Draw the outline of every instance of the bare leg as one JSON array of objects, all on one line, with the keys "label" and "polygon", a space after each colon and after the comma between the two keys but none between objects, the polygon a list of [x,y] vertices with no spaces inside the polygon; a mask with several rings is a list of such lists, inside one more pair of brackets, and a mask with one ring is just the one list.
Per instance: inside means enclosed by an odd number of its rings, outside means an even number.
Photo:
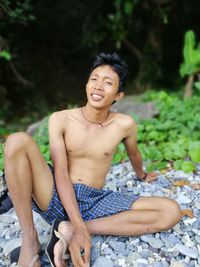
[{"label": "bare leg", "polygon": [[[167,198],[153,197],[142,197],[132,205],[131,210],[123,212],[107,217],[100,218],[96,219],[86,222],[87,228],[90,234],[103,235],[116,235],[131,236],[140,235],[148,233],[152,233],[167,230],[171,228],[180,221],[181,217],[182,219],[181,212],[179,206],[176,202],[172,200]],[[62,228],[59,229],[63,235],[72,233],[71,227],[69,222],[62,222]],[[55,252],[55,257],[60,253],[59,250],[63,249],[59,247]],[[58,267],[63,267],[63,265],[58,265]]]},{"label": "bare leg", "polygon": [[[20,253],[19,261],[18,263],[23,266],[28,266],[32,258],[40,251],[40,246],[37,233],[34,227],[32,211],[32,196],[33,196],[40,208],[45,210],[46,209],[51,198],[53,186],[53,180],[52,175],[36,144],[29,135],[22,133],[17,133],[9,136],[6,142],[5,149],[5,172],[8,188],[22,228],[22,245]],[[41,266],[38,260],[34,266]]]},{"label": "bare leg", "polygon": [[167,198],[153,197],[141,197],[132,205],[131,210],[119,213],[112,216],[92,220],[86,223],[88,229],[91,234],[119,235],[127,236],[131,236],[140,235],[147,233],[151,233],[168,230],[178,223],[182,217],[181,212],[179,206],[176,202],[172,200]]}]

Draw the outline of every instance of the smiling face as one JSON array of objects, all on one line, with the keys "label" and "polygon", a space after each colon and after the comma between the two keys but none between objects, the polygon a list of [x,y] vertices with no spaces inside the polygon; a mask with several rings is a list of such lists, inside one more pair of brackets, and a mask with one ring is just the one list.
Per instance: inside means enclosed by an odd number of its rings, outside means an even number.
[{"label": "smiling face", "polygon": [[119,77],[117,73],[108,65],[103,65],[94,69],[90,75],[89,79],[86,86],[86,90],[88,102],[90,105],[96,108],[103,108],[110,107],[114,101],[116,101],[122,98],[124,94],[123,92],[118,92],[119,84]]}]

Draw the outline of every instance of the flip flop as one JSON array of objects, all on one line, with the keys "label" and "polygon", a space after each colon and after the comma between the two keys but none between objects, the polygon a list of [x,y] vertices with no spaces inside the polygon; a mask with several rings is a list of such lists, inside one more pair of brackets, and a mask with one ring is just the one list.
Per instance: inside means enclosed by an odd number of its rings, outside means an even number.
[{"label": "flip flop", "polygon": [[0,198],[0,214],[1,214],[5,213],[13,207],[12,201],[11,201],[10,197],[9,197],[7,192],[4,192]]},{"label": "flip flop", "polygon": [[[19,247],[21,246],[17,247],[13,250],[12,250],[10,254],[10,258],[11,264],[16,263],[17,263],[17,260],[18,262],[21,247]],[[43,251],[39,252],[41,253],[35,255],[32,259],[28,266],[29,267],[33,267],[35,262],[39,259],[39,257],[43,255]],[[16,266],[19,267],[24,267],[20,265],[13,265],[16,267]]]},{"label": "flip flop", "polygon": [[66,254],[67,244],[63,236],[58,231],[58,227],[61,222],[65,220],[62,219],[55,219],[52,224],[51,229],[50,236],[49,240],[45,249],[46,254],[52,267],[55,267],[54,258],[54,252],[53,254],[55,244],[60,240],[63,244],[63,252],[62,259],[69,259],[69,255]]}]

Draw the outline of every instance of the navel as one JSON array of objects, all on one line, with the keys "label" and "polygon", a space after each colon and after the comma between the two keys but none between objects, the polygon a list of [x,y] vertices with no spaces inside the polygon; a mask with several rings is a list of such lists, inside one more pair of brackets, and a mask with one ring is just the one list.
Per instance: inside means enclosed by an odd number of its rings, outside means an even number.
[{"label": "navel", "polygon": [[109,152],[105,152],[104,154],[105,156],[109,156],[110,153]]}]

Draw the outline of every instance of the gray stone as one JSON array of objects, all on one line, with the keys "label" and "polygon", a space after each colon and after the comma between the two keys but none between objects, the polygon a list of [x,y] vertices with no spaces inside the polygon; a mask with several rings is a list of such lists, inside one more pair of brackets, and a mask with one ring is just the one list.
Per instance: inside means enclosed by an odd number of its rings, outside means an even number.
[{"label": "gray stone", "polygon": [[160,233],[160,236],[163,241],[169,245],[167,246],[171,246],[170,247],[174,245],[179,243],[179,244],[181,243],[180,239],[175,236],[174,234],[170,234],[167,232],[162,232],[164,233]]},{"label": "gray stone", "polygon": [[200,230],[200,219],[198,218],[192,225],[193,228]]},{"label": "gray stone", "polygon": [[139,119],[144,119],[151,118],[158,114],[159,113],[155,106],[153,102],[145,102],[147,103],[135,102],[135,101],[133,96],[126,96],[120,101],[115,103],[111,108],[112,111],[115,111],[123,113],[128,114],[134,113]]},{"label": "gray stone", "polygon": [[198,257],[198,250],[195,248],[189,248],[185,246],[180,244],[176,244],[175,247],[180,253],[186,256],[189,256],[190,258],[197,259]]},{"label": "gray stone", "polygon": [[92,245],[96,245],[94,244],[98,242],[102,243],[103,241],[103,237],[101,236],[92,236]]},{"label": "gray stone", "polygon": [[200,245],[200,237],[197,235],[196,234],[194,238],[198,245]]},{"label": "gray stone", "polygon": [[114,250],[114,251],[119,252],[123,252],[125,249],[125,243],[121,242],[114,241],[110,241],[109,244]]},{"label": "gray stone", "polygon": [[91,250],[91,259],[93,262],[100,256],[100,252],[98,248],[95,246],[93,246]]},{"label": "gray stone", "polygon": [[109,248],[105,248],[104,251],[105,254],[108,255],[112,254],[113,252],[113,250]]},{"label": "gray stone", "polygon": [[98,257],[92,266],[93,267],[113,267],[114,265],[113,261],[105,257],[99,256],[101,257]]},{"label": "gray stone", "polygon": [[144,251],[143,249],[141,253],[140,253],[142,257],[142,258],[147,259],[151,256],[150,251],[149,249],[144,249]]},{"label": "gray stone", "polygon": [[128,255],[127,262],[128,264],[133,265],[135,263],[137,259],[141,259],[142,258],[140,254],[137,252],[130,252]]},{"label": "gray stone", "polygon": [[155,262],[153,265],[153,267],[163,267],[163,264],[160,262]]},{"label": "gray stone", "polygon": [[200,201],[198,200],[194,200],[195,207],[200,210]]},{"label": "gray stone", "polygon": [[191,195],[190,197],[185,194],[182,192],[178,195],[177,201],[179,202],[177,203],[183,204],[187,204],[192,202],[191,197],[190,199]]},{"label": "gray stone", "polygon": [[170,266],[171,267],[185,267],[184,263],[179,262],[175,261],[171,263]]},{"label": "gray stone", "polygon": [[159,176],[159,177],[155,182],[157,185],[163,188],[171,188],[172,184],[170,181],[163,176]]},{"label": "gray stone", "polygon": [[164,242],[160,239],[158,239],[153,237],[149,239],[148,242],[150,245],[152,247],[156,249],[159,249],[164,246]]}]

